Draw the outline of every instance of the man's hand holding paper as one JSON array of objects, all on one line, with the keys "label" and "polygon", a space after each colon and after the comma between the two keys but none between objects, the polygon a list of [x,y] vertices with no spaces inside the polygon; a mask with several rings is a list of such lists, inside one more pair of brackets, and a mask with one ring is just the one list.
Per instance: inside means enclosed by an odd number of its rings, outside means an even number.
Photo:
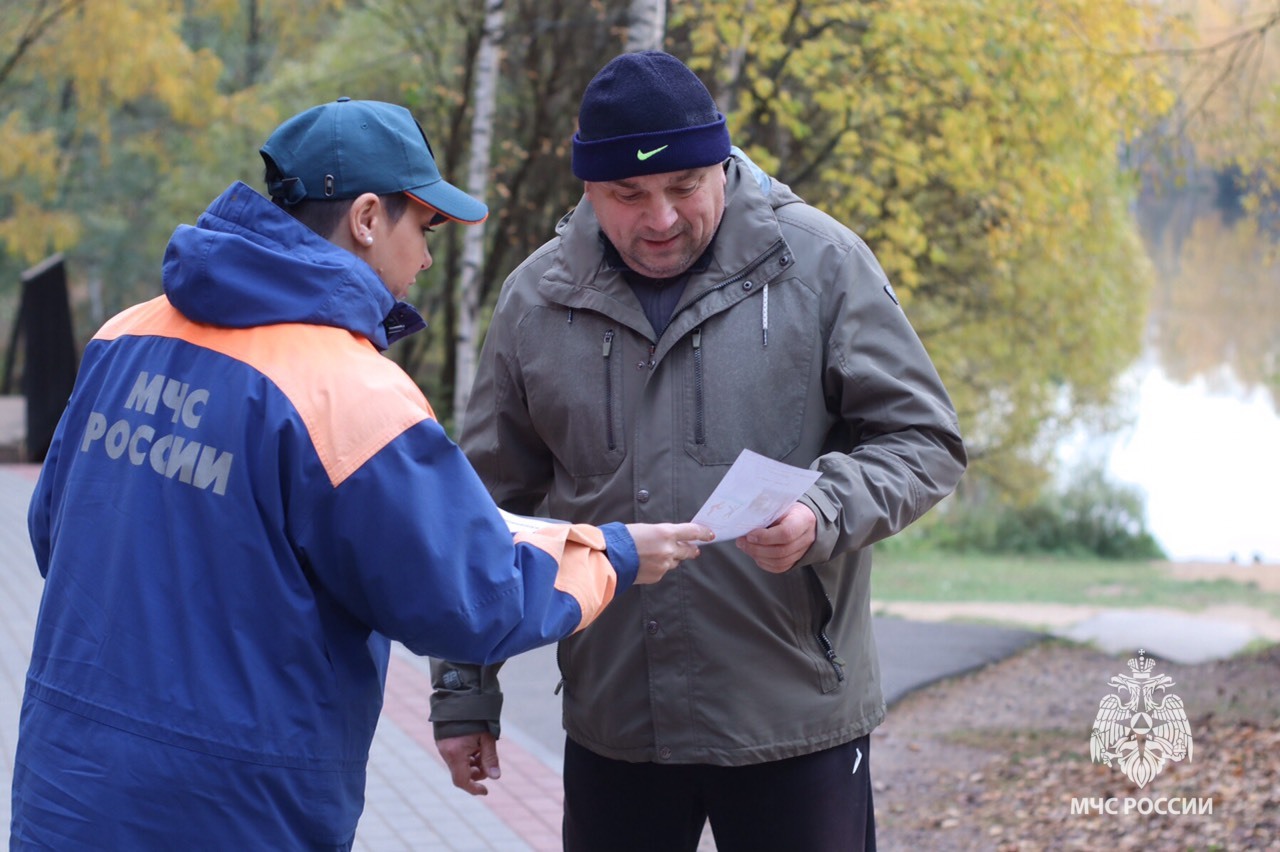
[{"label": "man's hand holding paper", "polygon": [[738,548],[753,558],[761,569],[771,573],[784,573],[793,567],[813,543],[816,537],[816,517],[807,504],[796,502],[791,505],[779,519],[766,528],[754,530],[736,540]]},{"label": "man's hand holding paper", "polygon": [[693,519],[711,528],[719,541],[738,539],[737,546],[753,558],[763,570],[778,574],[789,570],[813,542],[816,534],[816,519],[811,509],[796,501],[820,476],[819,472],[792,466],[768,458],[749,450],[744,450]]}]

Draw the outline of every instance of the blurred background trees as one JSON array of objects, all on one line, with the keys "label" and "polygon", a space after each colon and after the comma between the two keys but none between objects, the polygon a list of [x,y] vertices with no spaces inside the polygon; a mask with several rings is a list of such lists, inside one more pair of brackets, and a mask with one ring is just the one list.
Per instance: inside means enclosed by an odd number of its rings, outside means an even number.
[{"label": "blurred background trees", "polygon": [[[419,381],[447,425],[470,380],[471,363],[500,283],[576,202],[582,189],[569,173],[569,147],[581,90],[605,60],[626,49],[661,43],[695,67],[729,116],[733,140],[778,179],[861,234],[876,252],[956,399],[975,464],[963,487],[971,500],[1033,501],[1051,478],[1055,441],[1082,422],[1105,422],[1114,411],[1119,379],[1147,344],[1149,308],[1178,311],[1165,347],[1172,370],[1191,375],[1223,351],[1280,395],[1280,305],[1272,263],[1280,167],[1273,144],[1280,126],[1280,75],[1275,48],[1280,2],[1241,0],[862,0],[858,2],[730,0],[364,0],[6,0],[0,23],[0,329],[10,327],[19,271],[58,250],[67,256],[80,340],[119,308],[160,292],[159,262],[167,237],[235,178],[261,187],[260,143],[282,117],[342,95],[403,103],[420,118],[448,180],[484,195],[493,213],[478,237],[452,226],[433,236],[434,264],[413,293],[430,327],[389,352]],[[1208,294],[1197,270],[1220,263],[1195,217],[1137,215],[1144,194],[1184,192],[1209,180],[1258,225],[1230,237],[1238,242],[1239,300],[1228,305]],[[1240,334],[1229,339],[1197,330],[1197,312],[1241,311]],[[1144,251],[1143,237],[1162,243],[1170,256]]]}]

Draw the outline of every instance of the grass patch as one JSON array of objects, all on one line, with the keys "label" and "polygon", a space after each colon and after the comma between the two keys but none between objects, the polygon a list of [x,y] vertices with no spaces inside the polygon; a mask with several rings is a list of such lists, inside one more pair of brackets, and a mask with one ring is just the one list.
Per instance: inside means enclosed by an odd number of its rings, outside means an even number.
[{"label": "grass patch", "polygon": [[877,551],[871,589],[876,601],[1049,603],[1130,607],[1164,607],[1193,611],[1216,605],[1248,605],[1280,616],[1280,595],[1263,592],[1256,585],[1227,579],[1186,581],[1171,577],[1159,563],[1012,555],[1000,556],[980,554],[965,555],[936,552]]}]

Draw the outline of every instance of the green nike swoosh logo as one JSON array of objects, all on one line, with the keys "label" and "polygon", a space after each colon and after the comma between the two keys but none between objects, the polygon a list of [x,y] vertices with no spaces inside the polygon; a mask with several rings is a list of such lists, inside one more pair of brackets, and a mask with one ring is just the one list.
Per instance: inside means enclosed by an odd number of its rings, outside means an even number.
[{"label": "green nike swoosh logo", "polygon": [[647,152],[639,150],[637,152],[637,159],[640,161],[644,161],[669,147],[669,145],[665,145]]}]

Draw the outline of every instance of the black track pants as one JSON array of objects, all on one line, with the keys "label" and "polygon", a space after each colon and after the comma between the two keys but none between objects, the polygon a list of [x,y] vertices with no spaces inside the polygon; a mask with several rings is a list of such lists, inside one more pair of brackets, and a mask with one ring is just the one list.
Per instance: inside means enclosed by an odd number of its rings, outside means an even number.
[{"label": "black track pants", "polygon": [[777,761],[739,767],[630,763],[601,757],[566,739],[564,770],[565,802],[564,832],[566,852],[695,852],[705,822],[709,820],[718,852],[873,852],[875,848],[874,815],[869,770],[869,735],[846,744],[813,754]]}]

